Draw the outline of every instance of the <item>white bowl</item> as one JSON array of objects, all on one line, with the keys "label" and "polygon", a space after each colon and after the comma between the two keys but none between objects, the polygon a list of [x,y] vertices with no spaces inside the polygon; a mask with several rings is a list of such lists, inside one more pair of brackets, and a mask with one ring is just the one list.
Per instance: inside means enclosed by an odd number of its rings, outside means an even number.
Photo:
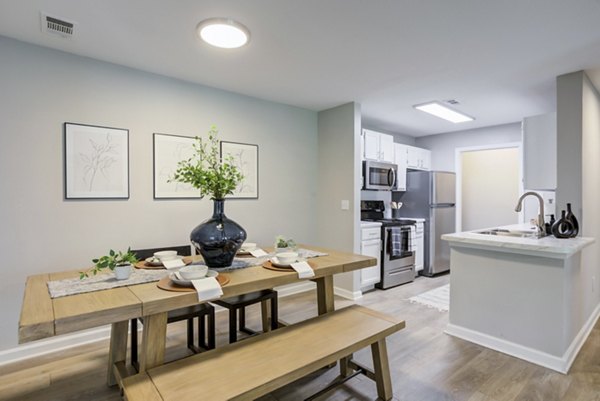
[{"label": "white bowl", "polygon": [[296,262],[298,258],[298,253],[294,252],[284,252],[280,253],[277,253],[276,256],[278,260],[281,264],[290,264]]},{"label": "white bowl", "polygon": [[184,267],[179,270],[179,273],[183,279],[188,280],[193,280],[202,278],[206,276],[208,271],[208,266],[204,265],[190,265]]},{"label": "white bowl", "polygon": [[171,250],[164,250],[166,251],[162,251],[156,252],[152,255],[162,261],[167,260],[172,260],[176,258],[177,256],[177,251]]},{"label": "white bowl", "polygon": [[257,248],[257,244],[256,243],[246,242],[245,243],[244,242],[240,248],[240,251],[245,252],[250,252],[256,249]]}]

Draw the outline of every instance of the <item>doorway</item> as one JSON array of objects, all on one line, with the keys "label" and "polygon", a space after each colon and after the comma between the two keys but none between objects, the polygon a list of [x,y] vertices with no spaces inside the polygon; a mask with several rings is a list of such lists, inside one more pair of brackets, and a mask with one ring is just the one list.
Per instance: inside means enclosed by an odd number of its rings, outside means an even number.
[{"label": "doorway", "polygon": [[457,231],[469,231],[479,229],[495,227],[520,223],[521,215],[513,210],[521,192],[522,181],[521,154],[520,142],[483,147],[469,148],[460,148],[456,150],[457,193],[456,222]]}]

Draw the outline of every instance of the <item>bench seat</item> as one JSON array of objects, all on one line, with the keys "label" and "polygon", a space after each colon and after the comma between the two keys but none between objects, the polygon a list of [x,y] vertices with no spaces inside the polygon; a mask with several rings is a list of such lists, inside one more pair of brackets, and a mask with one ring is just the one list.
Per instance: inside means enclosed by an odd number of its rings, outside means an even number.
[{"label": "bench seat", "polygon": [[379,398],[386,400],[392,399],[392,393],[385,339],[389,335],[405,327],[405,322],[364,307],[356,305],[326,314],[249,339],[151,369],[145,373],[126,378],[123,382],[124,398],[129,401],[243,400],[252,400],[269,393],[306,375],[340,360],[346,365],[351,354],[367,346],[371,346],[375,373],[370,375],[376,380]]}]

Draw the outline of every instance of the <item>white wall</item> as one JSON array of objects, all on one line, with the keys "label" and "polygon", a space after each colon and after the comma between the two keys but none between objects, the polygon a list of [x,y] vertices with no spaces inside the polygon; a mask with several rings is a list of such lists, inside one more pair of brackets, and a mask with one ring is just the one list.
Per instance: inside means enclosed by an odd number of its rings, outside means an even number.
[{"label": "white wall", "polygon": [[[350,252],[359,251],[360,234],[359,230],[360,210],[360,128],[360,105],[356,103],[349,103],[341,106],[318,113],[318,153],[319,163],[318,186],[319,197],[317,205],[317,227],[316,234],[320,245]],[[336,291],[340,289],[345,290],[342,295],[353,298],[360,295],[359,271],[336,275],[335,279]],[[349,210],[342,210],[341,204],[342,200],[349,200]]]},{"label": "white wall", "polygon": [[519,196],[520,160],[519,148],[507,148],[479,150],[475,151],[461,152],[461,217],[462,221],[461,230],[465,231],[513,224],[517,224],[519,215],[513,210]]},{"label": "white wall", "polygon": [[416,138],[416,146],[431,150],[432,170],[445,171],[455,171],[455,149],[457,148],[488,145],[521,142],[521,123],[511,123],[502,125],[435,135],[420,137]]},{"label": "white wall", "polygon": [[[317,161],[317,113],[163,77],[31,45],[0,37],[0,87],[2,91],[0,102],[0,186],[2,193],[0,212],[0,252],[2,259],[0,272],[0,350],[16,346],[18,321],[26,276],[38,273],[82,268],[90,265],[90,260],[112,248],[138,248],[189,243],[189,232],[212,212],[212,203],[208,200],[153,201],[152,136],[154,132],[188,135],[204,135],[212,123],[219,127],[222,139],[259,144],[259,200],[233,200],[226,203],[226,214],[246,228],[250,240],[270,246],[277,234],[288,235],[301,242],[315,243],[315,232]],[[129,129],[130,179],[130,200],[113,201],[64,201],[63,196],[63,139],[62,124],[67,121]]]},{"label": "white wall", "polygon": [[600,189],[598,183],[600,168],[600,95],[583,71],[561,75],[557,79],[557,138],[558,152],[557,159],[558,167],[556,201],[557,214],[568,202],[572,203],[574,212],[580,223],[580,235],[596,238],[596,242],[583,250],[580,271],[576,271],[578,282],[577,291],[572,291],[573,301],[570,308],[564,312],[569,325],[565,331],[569,342],[600,307],[600,290],[597,285],[600,274],[600,215],[598,208],[600,201]]}]

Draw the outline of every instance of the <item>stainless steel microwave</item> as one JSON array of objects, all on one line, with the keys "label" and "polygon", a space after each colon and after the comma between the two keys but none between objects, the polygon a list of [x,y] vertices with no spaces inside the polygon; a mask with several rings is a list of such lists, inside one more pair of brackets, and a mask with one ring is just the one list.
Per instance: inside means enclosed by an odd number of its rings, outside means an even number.
[{"label": "stainless steel microwave", "polygon": [[382,162],[370,161],[363,161],[363,188],[367,190],[385,190],[390,191],[395,187],[397,170],[397,166],[394,164]]}]

